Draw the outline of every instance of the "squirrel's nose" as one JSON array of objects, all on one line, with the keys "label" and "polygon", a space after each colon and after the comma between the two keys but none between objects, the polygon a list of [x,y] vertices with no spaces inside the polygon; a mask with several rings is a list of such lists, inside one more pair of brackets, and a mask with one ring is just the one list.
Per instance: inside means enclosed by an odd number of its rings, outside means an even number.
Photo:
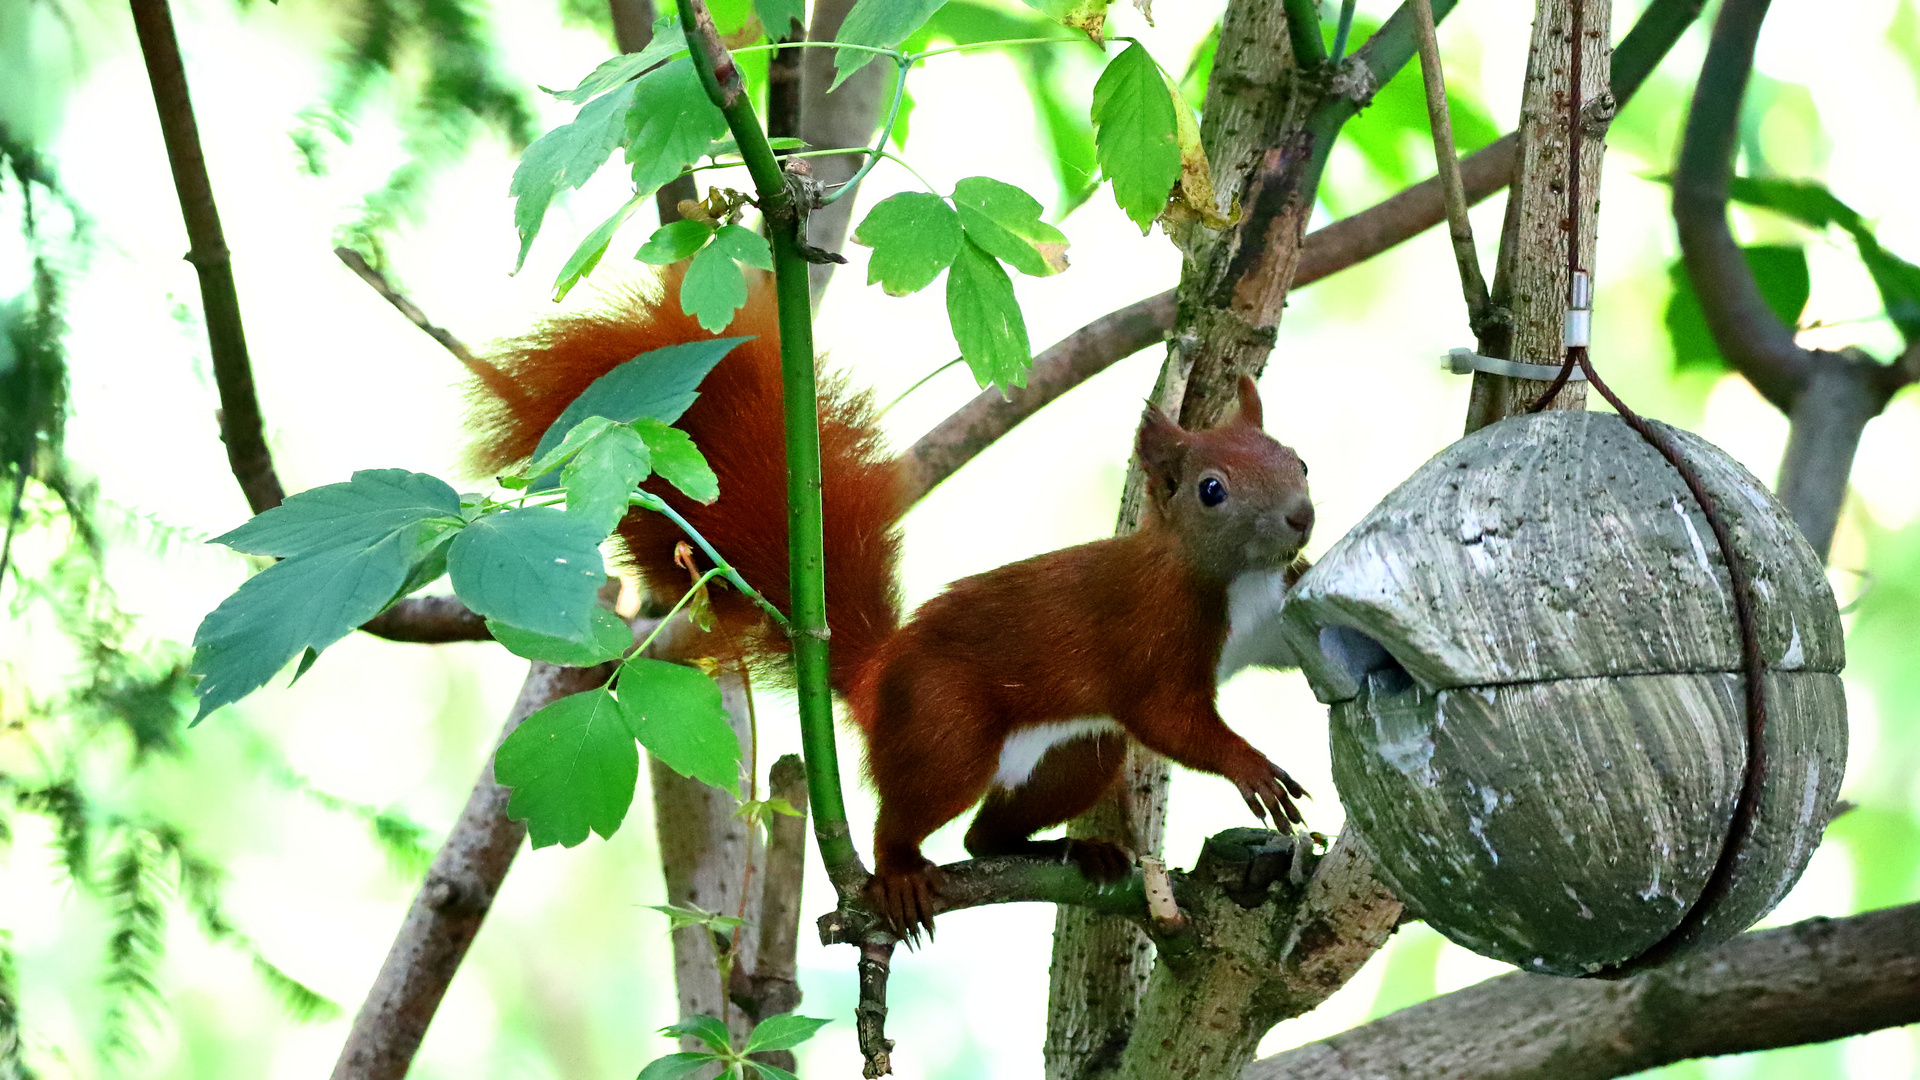
[{"label": "squirrel's nose", "polygon": [[1285,519],[1286,523],[1292,528],[1304,536],[1310,533],[1315,520],[1315,512],[1311,503],[1303,502],[1289,513]]}]

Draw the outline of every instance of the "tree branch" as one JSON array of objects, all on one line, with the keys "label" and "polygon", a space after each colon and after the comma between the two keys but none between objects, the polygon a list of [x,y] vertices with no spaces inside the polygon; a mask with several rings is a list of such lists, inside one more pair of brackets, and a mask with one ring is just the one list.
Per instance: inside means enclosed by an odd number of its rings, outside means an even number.
[{"label": "tree branch", "polygon": [[[402,1080],[449,983],[477,933],[526,834],[525,826],[505,816],[510,792],[494,780],[490,753],[460,818],[438,852],[367,997],[356,1015],[331,1080]],[[526,717],[559,698],[596,687],[612,676],[612,664],[582,670],[534,662],[499,737],[503,741]]]},{"label": "tree branch", "polygon": [[377,637],[396,642],[436,644],[459,641],[478,641],[493,640],[484,619],[453,596],[426,596],[403,599],[362,625],[360,629]]},{"label": "tree branch", "polygon": [[190,247],[186,257],[199,277],[212,366],[221,403],[219,422],[231,469],[254,513],[278,506],[284,497],[264,435],[263,423],[251,371],[233,272],[206,166],[168,0],[131,0],[131,12],[148,72]]},{"label": "tree branch", "polygon": [[363,255],[353,248],[340,246],[333,249],[336,257],[382,297],[406,319],[437,342],[457,359],[471,372],[492,384],[501,377],[498,369],[475,356],[466,345],[446,329],[435,324],[379,270],[371,265]]},{"label": "tree branch", "polygon": [[1775,490],[1811,546],[1823,561],[1829,552],[1858,444],[1866,424],[1881,413],[1892,395],[1920,374],[1914,348],[1892,365],[1883,365],[1859,350],[1807,350],[1794,343],[1793,333],[1765,302],[1754,275],[1728,224],[1727,207],[1741,105],[1767,0],[1727,0],[1719,14],[1691,106],[1673,184],[1673,212],[1685,266],[1714,339],[1723,356],[1770,402],[1790,417],[1791,429]]},{"label": "tree branch", "polygon": [[910,503],[918,500],[1013,427],[1088,378],[1125,357],[1163,340],[1175,321],[1176,307],[1174,292],[1169,290],[1100,317],[1036,356],[1025,387],[1011,389],[1004,397],[996,389],[983,392],[919,439],[902,457],[908,474],[906,486]]},{"label": "tree branch", "polygon": [[1819,1042],[1920,1021],[1920,903],[1839,919],[1816,919],[1777,929],[1748,933],[1705,953],[1618,982],[1566,979],[1519,971],[1418,1004],[1339,1035],[1260,1060],[1244,1074],[1243,1080],[1393,1080],[1409,1076],[1444,1076],[1466,1080],[1608,1080],[1680,1060]]},{"label": "tree branch", "polygon": [[1673,183],[1673,211],[1684,263],[1709,329],[1721,350],[1763,396],[1784,412],[1792,412],[1795,399],[1813,372],[1812,354],[1794,343],[1793,332],[1767,304],[1728,223],[1726,211],[1741,109],[1755,46],[1768,5],[1767,0],[1728,0],[1720,10],[1689,112]]},{"label": "tree branch", "polygon": [[[996,391],[985,391],[917,442],[905,455],[916,497],[936,486],[981,450],[1070,389],[1127,356],[1164,339],[1173,327],[1177,309],[1175,290],[1169,290],[1098,318],[1037,356],[1028,389],[1004,398]],[[1437,177],[1412,186],[1375,205],[1307,235],[1291,288],[1300,289],[1391,249],[1445,220],[1445,206]],[[1629,101],[1703,8],[1705,0],[1653,0],[1614,52],[1609,88],[1621,107]],[[1513,173],[1517,135],[1511,132],[1459,162],[1467,204],[1477,204],[1508,186]]]}]

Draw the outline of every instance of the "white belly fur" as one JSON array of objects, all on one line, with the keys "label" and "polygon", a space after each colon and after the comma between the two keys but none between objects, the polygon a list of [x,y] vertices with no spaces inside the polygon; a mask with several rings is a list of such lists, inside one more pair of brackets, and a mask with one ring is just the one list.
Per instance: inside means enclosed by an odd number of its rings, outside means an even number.
[{"label": "white belly fur", "polygon": [[1284,569],[1242,573],[1228,587],[1229,634],[1223,646],[1215,680],[1222,683],[1245,667],[1289,668],[1298,666],[1280,631],[1280,616],[1288,596]]},{"label": "white belly fur", "polygon": [[1016,729],[1004,742],[993,784],[1001,788],[1012,789],[1024,784],[1030,777],[1045,753],[1055,745],[1076,739],[1110,733],[1119,734],[1122,730],[1111,718],[1095,717],[1045,723]]}]

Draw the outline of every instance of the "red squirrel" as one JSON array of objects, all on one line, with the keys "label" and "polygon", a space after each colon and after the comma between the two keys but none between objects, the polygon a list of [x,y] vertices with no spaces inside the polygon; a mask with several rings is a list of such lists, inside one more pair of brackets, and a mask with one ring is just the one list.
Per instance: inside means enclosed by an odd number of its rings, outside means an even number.
[{"label": "red squirrel", "polygon": [[[1216,681],[1248,660],[1227,643],[1237,615],[1270,613],[1313,526],[1305,465],[1261,428],[1261,401],[1252,379],[1240,380],[1238,413],[1211,430],[1188,432],[1150,408],[1136,440],[1150,489],[1147,519],[1136,533],[1055,551],[957,581],[902,623],[898,615],[897,522],[907,508],[899,465],[883,451],[869,396],[828,378],[819,393],[831,682],[866,737],[868,771],[879,799],[869,903],[901,933],[931,929],[938,875],[919,847],[934,830],[981,802],[964,842],[971,854],[1069,858],[1096,881],[1121,878],[1132,864],[1126,850],[1098,840],[1031,838],[1090,809],[1118,776],[1129,735],[1180,764],[1231,779],[1257,816],[1297,822],[1301,786],[1225,725],[1215,707]],[[762,283],[725,333],[749,336],[704,378],[698,398],[678,422],[706,455],[720,482],[717,502],[703,506],[654,481],[647,488],[666,499],[778,608],[790,607],[778,330],[772,292]],[[641,352],[710,336],[669,300],[631,290],[594,313],[557,317],[501,347],[475,393],[476,465],[492,472],[524,460],[561,411],[595,379]],[[635,510],[618,529],[643,580],[661,596],[678,595],[688,580],[672,556],[682,534],[664,515]],[[720,652],[778,654],[786,643],[748,599],[729,590],[713,592]],[[678,274],[665,275],[665,296],[677,295]]]}]

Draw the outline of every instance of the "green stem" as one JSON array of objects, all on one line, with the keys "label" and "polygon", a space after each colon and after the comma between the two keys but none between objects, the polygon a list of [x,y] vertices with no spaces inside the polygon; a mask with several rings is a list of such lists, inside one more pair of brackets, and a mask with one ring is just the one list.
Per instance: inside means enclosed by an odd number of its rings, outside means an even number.
[{"label": "green stem", "polygon": [[644,655],[655,639],[664,629],[675,615],[683,608],[698,591],[715,577],[724,575],[726,571],[719,566],[703,573],[662,618],[660,618],[653,629],[634,652],[639,655]]},{"label": "green stem", "polygon": [[1356,0],[1343,0],[1337,24],[1334,43],[1330,56],[1332,62],[1338,65],[1345,57],[1345,52],[1356,11]]},{"label": "green stem", "polygon": [[747,46],[730,50],[732,55],[769,51],[785,48],[822,48],[845,49],[888,56],[901,59],[906,56],[897,49],[851,44],[834,41],[796,41]]},{"label": "green stem", "polygon": [[802,254],[801,213],[741,83],[740,74],[719,40],[702,0],[677,0],[681,23],[689,39],[691,57],[706,92],[725,117],[754,182],[773,249],[781,349],[788,486],[788,515],[792,608],[790,625],[802,737],[816,836],[830,880],[844,896],[858,889],[868,875],[850,838],[838,768],[828,670],[828,641],[825,604],[820,460],[816,381],[807,262]]},{"label": "green stem", "polygon": [[1298,67],[1309,70],[1323,66],[1328,58],[1322,38],[1318,9],[1318,0],[1284,0],[1288,32]]},{"label": "green stem", "polygon": [[660,498],[644,491],[635,491],[629,502],[663,514],[675,522],[702,550],[715,565],[715,569],[744,594],[754,601],[784,630],[792,631],[788,617],[743,579],[738,573],[686,519]]},{"label": "green stem", "polygon": [[888,115],[866,160],[853,175],[834,192],[822,200],[822,205],[829,205],[852,193],[880,159],[891,136],[905,95],[905,82],[912,63],[904,59],[899,62],[895,88]]},{"label": "green stem", "polygon": [[[1409,62],[1417,50],[1418,33],[1411,3],[1401,5],[1353,56],[1372,73],[1374,86],[1383,86]],[[1366,102],[1343,94],[1326,97],[1315,107],[1304,126],[1312,138],[1310,161],[1302,173],[1298,189],[1304,198],[1315,198],[1326,163],[1340,130]],[[1444,19],[1457,4],[1457,0],[1432,0],[1431,7],[1436,22]],[[1332,61],[1338,63],[1344,42],[1337,39]]]},{"label": "green stem", "polygon": [[1013,39],[968,43],[910,54],[907,58],[910,62],[917,62],[931,57],[955,53],[1000,48],[1046,44],[1070,44],[1080,39],[1072,37],[1033,37],[1035,38]]}]

